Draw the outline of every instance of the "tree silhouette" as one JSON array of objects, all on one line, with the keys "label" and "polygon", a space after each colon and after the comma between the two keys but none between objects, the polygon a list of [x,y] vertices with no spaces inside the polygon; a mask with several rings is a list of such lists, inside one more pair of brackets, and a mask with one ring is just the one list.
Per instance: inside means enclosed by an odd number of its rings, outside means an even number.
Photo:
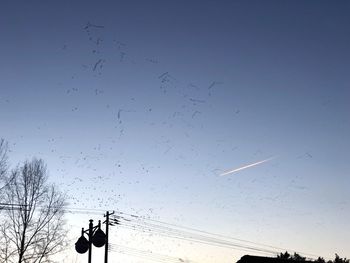
[{"label": "tree silhouette", "polygon": [[[285,253],[281,253],[277,255],[277,258],[280,259],[294,261],[306,261],[306,257],[303,257],[297,253],[295,253],[292,255],[290,254],[286,251]],[[338,254],[335,254],[335,258],[336,259],[327,261],[327,263],[350,263],[350,260],[345,258],[340,258]],[[318,257],[315,261],[314,259],[313,262],[318,263],[326,263],[326,260],[323,258],[322,257]]]},{"label": "tree silhouette", "polygon": [[3,211],[2,215],[4,215],[0,222],[0,261],[8,263],[25,263],[29,262],[34,263],[42,263],[53,262],[49,257],[60,251],[64,246],[65,234],[63,216],[64,216],[65,196],[58,191],[55,186],[48,183],[46,166],[42,160],[34,159],[31,161],[27,161],[22,165],[13,170],[9,175],[5,176],[5,185],[3,188],[3,196],[2,200],[7,204],[7,209]]},{"label": "tree silhouette", "polygon": [[[4,139],[0,139],[0,184],[0,192],[3,187],[3,186],[2,182],[4,181],[4,177],[7,171],[7,144]],[[0,193],[1,195],[1,191]]]},{"label": "tree silhouette", "polygon": [[314,262],[321,263],[326,263],[325,259],[321,257],[317,257],[319,258]]},{"label": "tree silhouette", "polygon": [[291,258],[292,260],[299,261],[305,261],[306,259],[306,258],[301,256],[297,253],[294,253],[292,257]]},{"label": "tree silhouette", "polygon": [[350,263],[350,259],[344,258],[340,258],[338,254],[335,254],[335,258],[333,262],[336,263]]},{"label": "tree silhouette", "polygon": [[286,251],[285,253],[280,253],[278,256],[277,254],[277,258],[284,259],[290,259],[291,255]]}]

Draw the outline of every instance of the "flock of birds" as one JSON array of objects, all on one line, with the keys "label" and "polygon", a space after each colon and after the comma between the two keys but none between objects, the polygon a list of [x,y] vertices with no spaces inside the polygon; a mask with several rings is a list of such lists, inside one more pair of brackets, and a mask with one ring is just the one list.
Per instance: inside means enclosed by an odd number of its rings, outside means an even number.
[{"label": "flock of birds", "polygon": [[[122,188],[126,185],[140,184],[144,177],[160,169],[162,165],[146,164],[141,161],[135,165],[134,173],[142,176],[135,179],[124,177],[113,188],[105,190],[107,198],[100,198],[97,203],[93,203],[93,198],[88,195],[82,198],[79,192],[92,193],[102,185],[110,185],[117,176],[127,176],[123,173],[127,158],[126,154],[120,151],[116,155],[116,150],[128,131],[128,118],[135,115],[147,120],[149,126],[155,126],[164,133],[155,135],[157,138],[152,146],[161,156],[171,155],[171,158],[190,167],[192,162],[191,158],[186,157],[186,153],[179,153],[183,150],[176,145],[177,138],[165,133],[180,126],[183,133],[181,139],[186,141],[188,147],[183,151],[195,156],[200,155],[200,151],[195,143],[191,142],[197,135],[191,130],[202,129],[206,123],[205,115],[207,111],[213,108],[212,97],[224,86],[224,82],[214,80],[203,87],[192,83],[184,83],[168,71],[160,71],[156,76],[155,83],[158,83],[159,96],[163,96],[164,100],[169,101],[176,100],[175,105],[169,105],[169,109],[160,109],[153,105],[144,105],[143,110],[136,106],[142,103],[142,97],[131,96],[125,99],[129,102],[129,107],[120,107],[109,102],[105,103],[105,110],[111,112],[113,126],[117,131],[117,136],[108,138],[108,143],[95,145],[88,149],[80,151],[75,155],[60,154],[55,144],[64,144],[64,137],[46,139],[51,153],[55,155],[61,165],[55,171],[63,176],[61,184],[64,189],[69,189],[71,201],[75,205],[85,207],[92,203],[94,208],[107,207],[125,198],[125,193],[119,193],[114,189]],[[84,69],[95,77],[101,77],[106,67],[110,64],[106,57],[109,53],[105,50],[107,44],[104,37],[105,31],[105,26],[88,22],[82,29],[89,44],[91,55],[91,63],[82,65]],[[108,174],[94,176],[88,179],[84,175],[72,177],[69,167],[74,167],[88,171],[95,174],[99,174],[99,168],[97,164],[114,157],[113,166]],[[114,39],[111,43],[117,54],[116,58],[120,64],[128,64],[137,63],[127,51],[127,43]],[[223,153],[231,153],[237,151],[238,146],[224,140],[216,139],[216,147]],[[73,86],[65,89],[65,95],[70,96],[77,96],[87,90],[80,87]],[[103,89],[94,87],[90,91],[90,95],[107,97],[111,95]],[[214,166],[206,166],[210,174],[219,175],[224,171]],[[152,65],[162,64],[155,58],[146,58],[141,60]],[[240,109],[233,106],[230,112],[232,116],[242,114]],[[307,189],[297,184],[297,179],[293,179],[290,186],[300,189]],[[309,151],[296,158],[314,158]],[[75,104],[71,108],[72,113],[79,112],[80,106]],[[165,112],[163,120],[152,116],[160,112]],[[68,52],[69,47],[66,43],[62,48],[62,52]],[[262,152],[257,149],[254,155],[262,157]],[[72,79],[79,78],[79,73],[73,75]],[[44,129],[43,125],[39,125],[38,130]],[[150,186],[151,190],[157,186]],[[44,156],[45,152],[38,153]],[[9,103],[8,98],[5,103]],[[251,182],[255,182],[254,177]]]},{"label": "flock of birds", "polygon": [[[138,176],[131,177],[124,173],[124,167],[130,167],[126,153],[116,151],[121,141],[125,139],[129,124],[128,117],[133,115],[140,116],[149,121],[147,125],[156,127],[164,134],[157,134],[153,151],[157,151],[160,156],[171,155],[170,159],[192,166],[192,161],[176,144],[174,135],[167,136],[166,131],[170,131],[180,126],[183,133],[181,138],[186,140],[187,152],[194,156],[200,156],[200,151],[196,144],[191,142],[197,134],[191,130],[204,129],[205,123],[205,113],[213,107],[212,102],[215,92],[223,87],[223,82],[214,80],[203,87],[193,83],[185,84],[168,71],[159,72],[155,80],[160,97],[169,102],[169,109],[161,109],[146,104],[141,110],[139,106],[134,109],[132,105],[139,105],[143,98],[132,96],[126,99],[131,107],[120,107],[109,102],[105,103],[105,110],[111,112],[113,126],[117,131],[117,136],[106,138],[108,143],[93,145],[88,149],[78,150],[76,155],[59,154],[55,144],[63,145],[65,139],[61,136],[57,138],[48,138],[46,142],[50,148],[50,152],[56,157],[58,165],[53,175],[57,173],[61,175],[59,180],[61,187],[67,191],[72,206],[79,207],[88,207],[94,209],[104,209],[110,207],[114,207],[128,199],[127,192],[121,189],[142,189],[146,177],[161,170],[161,164],[147,163],[143,161],[133,164],[134,173]],[[88,23],[82,28],[90,44],[91,63],[82,65],[82,68],[94,77],[101,78],[106,68],[110,64],[104,49],[106,43],[103,37],[105,26],[96,24]],[[113,45],[117,53],[116,59],[118,63],[131,64],[136,62],[127,51],[127,44],[113,39]],[[235,152],[239,146],[216,139],[216,145],[222,152]],[[131,207],[130,211],[136,214],[146,214],[157,217],[157,210],[164,209],[161,207],[156,209],[150,208],[141,209]],[[83,92],[82,88],[72,87],[64,90],[65,96],[73,96]],[[94,88],[89,91],[91,95],[108,97],[109,93],[102,88]],[[106,160],[113,164],[109,173],[101,175],[98,171],[106,164]],[[72,172],[69,167],[79,170],[88,172],[91,176],[81,175],[72,177]],[[141,61],[148,63],[152,66],[161,64],[157,58],[146,58]],[[144,191],[167,191],[158,189],[156,184],[146,184],[148,188]],[[229,112],[234,116],[242,114],[240,108],[232,107]],[[208,166],[208,171],[216,175],[221,172],[218,167]],[[70,112],[74,114],[80,110],[80,105],[73,105]],[[292,187],[304,190],[304,186],[297,186],[297,179],[290,183]],[[314,158],[309,151],[297,158]],[[277,201],[283,193],[272,197],[270,201]],[[62,49],[66,53],[70,47],[66,43]],[[222,209],[227,209],[227,206],[217,203]],[[174,106],[170,102],[175,99],[178,103]],[[165,116],[160,121],[158,115]],[[78,78],[76,74],[72,79]],[[43,126],[38,126],[39,130]]]}]

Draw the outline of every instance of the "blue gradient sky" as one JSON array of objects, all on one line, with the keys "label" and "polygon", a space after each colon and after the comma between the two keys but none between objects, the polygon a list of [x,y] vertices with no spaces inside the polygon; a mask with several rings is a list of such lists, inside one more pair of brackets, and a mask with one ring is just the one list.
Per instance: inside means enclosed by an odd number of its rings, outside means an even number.
[{"label": "blue gradient sky", "polygon": [[[177,224],[195,227],[208,231],[333,258],[334,253],[350,257],[348,238],[350,217],[349,201],[350,139],[350,86],[349,68],[350,54],[350,3],[346,1],[95,1],[2,1],[0,5],[0,73],[0,137],[9,141],[11,165],[26,158],[41,157],[47,162],[51,179],[72,197],[70,206],[126,211]],[[165,254],[184,256],[199,262],[231,262],[247,252],[236,250],[221,250],[214,247],[198,246],[179,241],[161,240],[162,246],[149,248]],[[220,178],[220,172],[271,157],[278,156],[269,162]],[[149,247],[151,237],[138,241],[126,232],[122,237],[114,236],[115,242],[124,242],[137,247]],[[67,222],[73,225],[72,236],[79,235],[80,226],[92,216],[79,215]],[[128,262],[142,262],[137,259],[116,254],[115,258]],[[77,257],[72,249],[67,251],[69,263]],[[83,255],[77,261],[86,261]]]}]

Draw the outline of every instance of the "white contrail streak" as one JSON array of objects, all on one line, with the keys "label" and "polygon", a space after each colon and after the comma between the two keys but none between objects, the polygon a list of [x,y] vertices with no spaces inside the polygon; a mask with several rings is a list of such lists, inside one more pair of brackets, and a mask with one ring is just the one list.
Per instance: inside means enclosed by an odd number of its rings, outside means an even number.
[{"label": "white contrail streak", "polygon": [[220,174],[220,176],[223,176],[233,173],[249,168],[255,166],[269,161],[277,157],[270,157],[270,158],[260,161],[250,164],[237,168],[226,171]]}]

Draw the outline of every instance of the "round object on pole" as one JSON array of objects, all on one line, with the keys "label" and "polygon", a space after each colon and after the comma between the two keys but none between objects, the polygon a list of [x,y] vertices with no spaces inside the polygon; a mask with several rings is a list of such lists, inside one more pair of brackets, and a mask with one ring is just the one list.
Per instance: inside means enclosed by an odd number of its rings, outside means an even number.
[{"label": "round object on pole", "polygon": [[106,241],[106,236],[104,232],[99,228],[95,231],[95,232],[92,238],[92,242],[94,246],[99,247],[101,247],[105,245]]},{"label": "round object on pole", "polygon": [[89,243],[87,239],[83,236],[81,236],[75,244],[75,249],[79,254],[83,254],[87,252],[89,248]]}]

